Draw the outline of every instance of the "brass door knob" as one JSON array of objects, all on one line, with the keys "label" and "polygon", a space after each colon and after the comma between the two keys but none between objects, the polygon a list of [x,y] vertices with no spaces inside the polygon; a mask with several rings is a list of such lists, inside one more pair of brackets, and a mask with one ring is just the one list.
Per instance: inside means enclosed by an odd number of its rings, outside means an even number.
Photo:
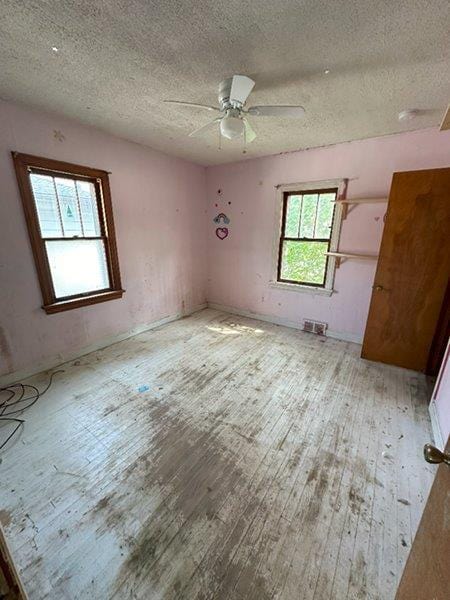
[{"label": "brass door knob", "polygon": [[450,454],[442,452],[434,446],[430,444],[425,444],[424,449],[424,456],[425,460],[429,463],[436,464],[444,463],[450,466]]},{"label": "brass door knob", "polygon": [[376,291],[380,291],[384,290],[384,287],[380,285],[375,285],[374,288]]}]

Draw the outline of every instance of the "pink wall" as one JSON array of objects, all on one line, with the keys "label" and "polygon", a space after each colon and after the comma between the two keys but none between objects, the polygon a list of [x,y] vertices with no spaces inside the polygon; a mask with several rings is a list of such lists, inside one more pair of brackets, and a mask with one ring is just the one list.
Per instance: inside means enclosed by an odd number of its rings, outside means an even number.
[{"label": "pink wall", "polygon": [[[63,119],[0,102],[0,374],[35,368],[73,355],[89,346],[167,316],[190,310],[206,301],[300,325],[304,317],[327,321],[331,332],[349,339],[362,340],[375,268],[372,262],[346,261],[336,273],[335,294],[329,297],[269,288],[272,265],[272,249],[275,224],[276,184],[349,177],[348,197],[387,196],[394,171],[450,166],[450,134],[427,130],[240,162],[206,169]],[[40,307],[41,297],[10,154],[11,149],[111,170],[112,194],[123,286],[127,291],[123,299],[48,316]],[[343,226],[340,246],[342,250],[376,253],[381,239],[385,205],[354,206]],[[222,241],[216,238],[212,220],[218,212],[225,212],[231,219],[229,237]],[[56,129],[66,138],[61,142],[53,136]]]},{"label": "pink wall", "polygon": [[[268,285],[271,276],[273,239],[275,228],[276,185],[341,178],[349,178],[348,197],[387,197],[393,172],[400,171],[450,166],[450,132],[443,133],[431,129],[285,154],[214,167],[207,168],[209,268],[207,298],[211,302],[300,324],[303,318],[311,318],[327,322],[331,331],[344,338],[361,341],[365,328],[376,262],[348,260],[336,271],[335,286],[336,293],[329,297],[275,289]],[[340,249],[344,251],[378,253],[386,204],[353,206],[347,219],[343,222]],[[231,220],[229,237],[222,241],[216,237],[213,219],[218,212],[225,212]]]},{"label": "pink wall", "polygon": [[450,435],[450,339],[436,383],[432,398],[434,402],[443,443],[445,445]]},{"label": "pink wall", "polygon": [[[0,374],[29,369],[62,359],[100,341],[170,315],[189,310],[205,301],[205,168],[188,163],[60,118],[26,110],[5,102],[0,102]],[[11,158],[11,150],[34,154],[95,167],[111,171],[112,198],[123,287],[127,290],[122,299],[47,316],[40,307],[42,301]],[[64,141],[55,140],[54,129],[65,135]]]}]

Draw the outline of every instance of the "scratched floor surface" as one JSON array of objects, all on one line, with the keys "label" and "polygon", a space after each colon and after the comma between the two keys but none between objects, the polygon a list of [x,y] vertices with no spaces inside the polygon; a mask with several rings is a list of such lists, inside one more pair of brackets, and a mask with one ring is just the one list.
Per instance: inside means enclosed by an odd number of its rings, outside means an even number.
[{"label": "scratched floor surface", "polygon": [[[360,360],[358,346],[208,309],[182,320],[139,335],[65,365],[65,372],[56,376],[51,390],[27,413],[27,422],[21,437],[1,456],[0,516],[31,599],[212,599],[293,600],[392,599],[431,483],[433,469],[421,459],[421,446],[430,439],[425,378],[417,373]],[[43,387],[48,375],[40,374],[29,381]]]}]

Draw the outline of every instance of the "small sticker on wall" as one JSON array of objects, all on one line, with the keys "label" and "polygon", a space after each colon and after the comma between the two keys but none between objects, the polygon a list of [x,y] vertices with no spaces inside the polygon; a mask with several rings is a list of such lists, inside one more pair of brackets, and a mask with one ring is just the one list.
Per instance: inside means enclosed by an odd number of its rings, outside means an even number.
[{"label": "small sticker on wall", "polygon": [[230,219],[224,213],[219,213],[213,220],[216,224],[225,223],[223,224],[228,224],[230,223]]},{"label": "small sticker on wall", "polygon": [[65,138],[64,134],[60,131],[55,129],[53,132],[55,140],[62,142],[66,139]]},{"label": "small sticker on wall", "polygon": [[228,228],[224,227],[222,228],[217,228],[215,234],[216,232],[216,236],[221,240],[223,240],[228,236],[229,232]]}]

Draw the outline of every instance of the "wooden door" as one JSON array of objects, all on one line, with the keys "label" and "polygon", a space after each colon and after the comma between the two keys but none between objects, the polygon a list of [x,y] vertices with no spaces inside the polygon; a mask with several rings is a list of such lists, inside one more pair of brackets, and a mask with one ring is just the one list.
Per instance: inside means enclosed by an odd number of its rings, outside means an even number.
[{"label": "wooden door", "polygon": [[441,169],[394,173],[385,224],[362,351],[362,358],[396,365],[419,371],[425,371],[450,272],[450,168]]},{"label": "wooden door", "polygon": [[27,600],[27,596],[25,592],[12,559],[1,524],[0,525],[0,599],[11,600]]},{"label": "wooden door", "polygon": [[437,376],[444,359],[448,341],[450,338],[450,279],[449,279],[444,297],[443,304],[432,343],[428,360],[427,370],[426,371],[428,375]]},{"label": "wooden door", "polygon": [[[404,570],[396,596],[396,600],[448,600],[450,596],[450,466],[442,464],[438,467],[436,476]],[[450,447],[447,443],[447,452]]]}]

